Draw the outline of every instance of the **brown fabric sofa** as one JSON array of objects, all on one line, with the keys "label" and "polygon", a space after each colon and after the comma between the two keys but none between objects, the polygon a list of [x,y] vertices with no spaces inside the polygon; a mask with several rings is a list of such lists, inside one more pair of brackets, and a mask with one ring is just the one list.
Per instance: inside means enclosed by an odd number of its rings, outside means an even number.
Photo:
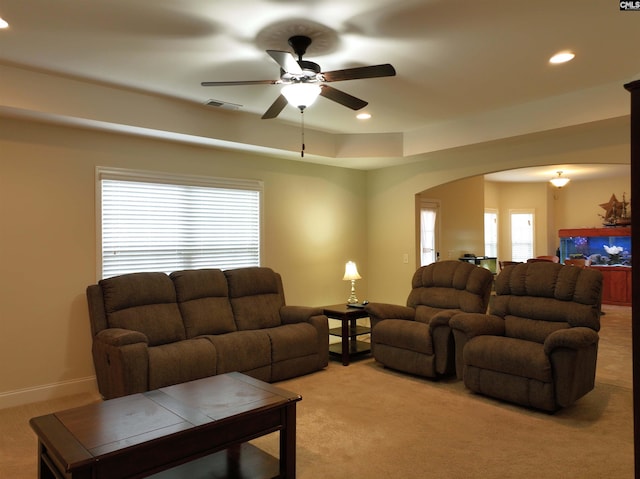
[{"label": "brown fabric sofa", "polygon": [[229,270],[207,269],[178,271],[169,275],[154,272],[134,273],[105,279],[86,288],[93,339],[92,352],[100,393],[107,399],[149,390],[204,377],[234,371],[239,371],[264,381],[273,382],[309,373],[326,367],[328,363],[328,320],[320,308],[285,305],[281,276],[269,268],[254,267]]},{"label": "brown fabric sofa", "polygon": [[600,307],[602,292],[602,274],[594,269],[584,269],[548,262],[535,262],[508,266],[500,273],[495,282],[496,296],[492,298],[489,315],[459,314],[449,322],[454,333],[458,366],[457,373],[471,391],[518,404],[551,412],[571,404],[594,388],[600,323]]},{"label": "brown fabric sofa", "polygon": [[365,308],[371,320],[372,356],[384,366],[412,374],[434,378],[455,373],[455,350],[449,321],[453,316],[462,312],[486,313],[493,280],[492,272],[485,269],[466,262],[448,260],[439,262],[418,268],[414,274],[412,280],[412,288],[405,306],[381,303],[369,303]]}]

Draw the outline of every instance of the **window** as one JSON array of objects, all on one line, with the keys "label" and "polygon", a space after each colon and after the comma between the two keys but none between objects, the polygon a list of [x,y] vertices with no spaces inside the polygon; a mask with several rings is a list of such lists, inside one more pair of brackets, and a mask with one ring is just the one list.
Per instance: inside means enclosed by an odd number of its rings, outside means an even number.
[{"label": "window", "polygon": [[534,245],[534,215],[533,211],[521,210],[522,211],[510,210],[511,228],[512,261],[524,262],[533,257]]},{"label": "window", "polygon": [[438,257],[436,241],[439,229],[439,202],[421,199],[420,202],[420,265],[423,266],[436,262]]},{"label": "window", "polygon": [[167,273],[181,269],[204,268],[217,268],[224,269],[260,265],[260,230],[262,182],[254,180],[237,180],[154,174],[132,171],[99,168],[97,172],[98,218],[100,269],[102,278],[138,271],[158,271]]},{"label": "window", "polygon": [[497,210],[486,208],[484,215],[484,243],[485,241],[484,255],[490,257],[497,257],[498,245],[498,215]]}]

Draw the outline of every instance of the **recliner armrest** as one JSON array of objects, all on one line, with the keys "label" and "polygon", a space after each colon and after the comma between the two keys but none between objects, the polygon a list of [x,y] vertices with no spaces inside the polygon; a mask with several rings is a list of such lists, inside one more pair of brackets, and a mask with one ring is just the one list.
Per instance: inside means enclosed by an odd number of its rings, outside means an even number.
[{"label": "recliner armrest", "polygon": [[393,319],[414,320],[416,309],[409,307],[400,305],[384,303],[369,303],[365,306],[365,310],[369,315],[372,320]]},{"label": "recliner armrest", "polygon": [[116,328],[110,328],[100,331],[94,338],[95,341],[100,341],[108,345],[116,347],[139,343],[148,343],[148,339],[146,335],[141,332],[126,329]]},{"label": "recliner armrest", "polygon": [[557,348],[582,349],[598,343],[599,337],[597,332],[587,327],[572,327],[574,328],[563,329],[555,331],[548,336],[544,343],[544,350],[545,354],[549,355]]},{"label": "recliner armrest", "polygon": [[432,330],[437,327],[444,326],[450,326],[450,321],[452,317],[456,315],[461,313],[461,310],[451,309],[449,310],[444,310],[437,313],[430,319],[429,325]]},{"label": "recliner armrest", "polygon": [[283,324],[291,324],[304,322],[308,322],[311,317],[316,316],[323,315],[323,309],[318,307],[296,306],[285,305],[280,308],[280,317]]},{"label": "recliner armrest", "polygon": [[505,334],[505,325],[504,321],[501,317],[489,314],[477,313],[460,313],[455,315],[450,319],[449,324],[452,329],[465,335],[467,339],[481,335],[496,335],[501,336]]},{"label": "recliner armrest", "polygon": [[453,333],[455,341],[455,361],[456,375],[458,379],[463,379],[464,368],[463,351],[466,343],[474,337],[484,335],[496,335],[503,336],[505,333],[505,326],[504,321],[501,317],[489,314],[477,313],[460,313],[453,316],[449,321],[449,325]]}]

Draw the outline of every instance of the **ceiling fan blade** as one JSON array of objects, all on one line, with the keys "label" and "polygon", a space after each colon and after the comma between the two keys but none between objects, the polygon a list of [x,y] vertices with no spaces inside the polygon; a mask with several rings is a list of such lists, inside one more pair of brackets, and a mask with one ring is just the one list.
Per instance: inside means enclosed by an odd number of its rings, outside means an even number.
[{"label": "ceiling fan blade", "polygon": [[201,86],[226,86],[247,85],[270,84],[276,84],[280,83],[280,80],[254,80],[252,81],[229,81],[215,82],[209,81],[205,82],[201,82]]},{"label": "ceiling fan blade", "polygon": [[339,90],[334,88],[327,85],[321,85],[321,90],[320,95],[324,97],[354,110],[358,110],[368,105],[368,102],[365,101]]},{"label": "ceiling fan blade", "polygon": [[271,119],[277,117],[282,110],[284,109],[287,104],[287,99],[283,95],[279,95],[279,96],[264,114],[261,118],[264,119]]},{"label": "ceiling fan blade", "polygon": [[280,66],[286,73],[295,74],[299,75],[303,73],[302,69],[291,53],[284,51],[271,50],[267,50],[267,52]]},{"label": "ceiling fan blade", "polygon": [[392,76],[396,76],[396,72],[393,66],[389,64],[380,64],[382,65],[377,65],[345,69],[322,73],[326,82],[331,82],[349,80],[355,79],[372,78]]}]

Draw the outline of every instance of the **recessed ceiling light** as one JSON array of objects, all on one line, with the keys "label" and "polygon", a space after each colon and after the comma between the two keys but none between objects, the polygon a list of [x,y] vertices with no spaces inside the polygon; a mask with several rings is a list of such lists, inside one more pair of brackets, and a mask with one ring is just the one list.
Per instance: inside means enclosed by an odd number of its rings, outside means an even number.
[{"label": "recessed ceiling light", "polygon": [[0,29],[8,28],[9,25],[7,21],[0,17]]},{"label": "recessed ceiling light", "polygon": [[371,114],[367,113],[359,113],[356,117],[357,119],[362,120],[370,119],[371,118]]},{"label": "recessed ceiling light", "polygon": [[549,62],[553,64],[559,64],[564,63],[570,61],[574,59],[575,55],[573,52],[567,51],[557,53],[550,58]]}]

